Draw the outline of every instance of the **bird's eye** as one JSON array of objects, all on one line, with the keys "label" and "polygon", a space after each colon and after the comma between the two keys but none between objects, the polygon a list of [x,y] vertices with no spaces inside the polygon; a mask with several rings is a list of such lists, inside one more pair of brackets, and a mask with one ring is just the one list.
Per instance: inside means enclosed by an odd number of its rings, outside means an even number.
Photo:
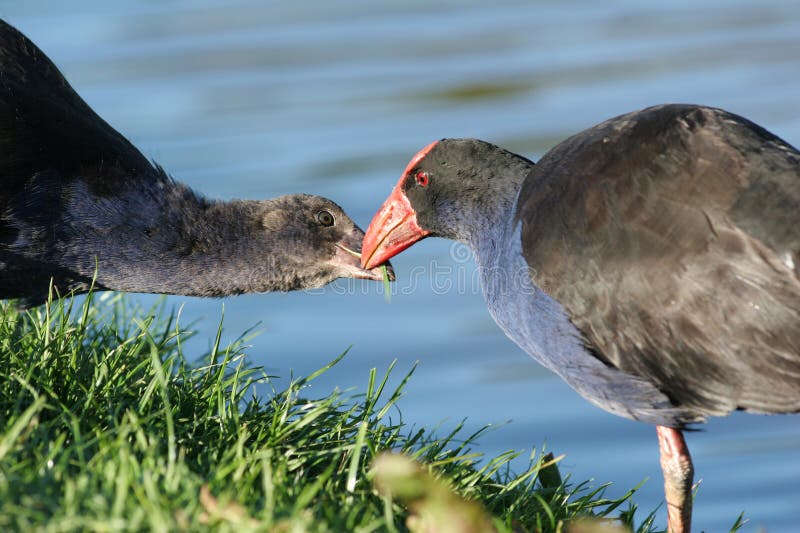
[{"label": "bird's eye", "polygon": [[318,212],[316,217],[318,222],[323,226],[334,226],[335,219],[332,213],[326,210],[321,210],[323,211]]},{"label": "bird's eye", "polygon": [[422,187],[426,187],[429,183],[429,176],[427,172],[422,171],[418,171],[415,176],[416,183]]}]

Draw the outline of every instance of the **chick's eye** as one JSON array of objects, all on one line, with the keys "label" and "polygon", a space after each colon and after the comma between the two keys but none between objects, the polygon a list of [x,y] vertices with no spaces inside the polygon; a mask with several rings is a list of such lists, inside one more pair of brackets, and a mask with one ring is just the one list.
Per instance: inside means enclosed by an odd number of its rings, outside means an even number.
[{"label": "chick's eye", "polygon": [[427,172],[422,171],[418,171],[415,176],[416,183],[422,187],[426,187],[429,183],[429,176]]},{"label": "chick's eye", "polygon": [[323,211],[318,212],[316,218],[319,223],[324,226],[332,226],[335,221],[333,214],[326,210],[321,210]]}]

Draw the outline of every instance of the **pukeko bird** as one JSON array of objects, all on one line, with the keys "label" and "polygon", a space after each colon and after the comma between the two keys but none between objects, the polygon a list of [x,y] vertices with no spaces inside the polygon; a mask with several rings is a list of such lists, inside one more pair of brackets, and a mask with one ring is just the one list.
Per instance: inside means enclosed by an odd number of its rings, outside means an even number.
[{"label": "pukeko bird", "polygon": [[559,375],[590,402],[612,413],[656,425],[668,508],[668,529],[673,532],[690,531],[693,465],[681,430],[736,409],[756,413],[794,413],[800,411],[800,153],[789,144],[745,118],[711,107],[675,104],[652,107],[613,118],[570,137],[546,153],[537,163],[493,145],[476,139],[444,139],[428,145],[411,160],[391,194],[371,222],[364,241],[362,265],[372,268],[428,235],[460,240],[474,249],[489,310],[504,332],[536,360]]},{"label": "pukeko bird", "polygon": [[300,193],[262,201],[218,201],[205,198],[168,176],[161,167],[148,161],[132,144],[96,114],[72,88],[49,58],[17,29],[0,20],[0,298],[22,298],[25,305],[38,305],[47,299],[51,278],[58,292],[85,292],[93,282],[96,289],[206,296],[219,296],[249,292],[284,291],[319,287],[339,277],[382,279],[380,271],[362,268],[358,256],[364,232],[332,200]]}]

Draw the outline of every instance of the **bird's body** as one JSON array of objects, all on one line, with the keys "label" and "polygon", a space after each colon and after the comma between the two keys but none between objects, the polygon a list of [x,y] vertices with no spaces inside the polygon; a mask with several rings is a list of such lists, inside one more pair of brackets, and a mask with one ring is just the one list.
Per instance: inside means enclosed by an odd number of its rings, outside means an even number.
[{"label": "bird's body", "polygon": [[[348,250],[359,251],[363,233],[334,202],[309,195],[293,195],[262,201],[219,201],[206,199],[171,178],[93,111],[72,88],[52,62],[33,43],[13,27],[0,20],[0,298],[24,298],[30,306],[46,300],[51,278],[58,292],[85,292],[92,283],[99,289],[209,296],[318,287],[340,276],[380,279],[379,273],[362,270]],[[334,218],[330,226],[318,223],[317,216],[324,211]]]},{"label": "bird's body", "polygon": [[739,409],[759,413],[792,413],[800,411],[800,152],[754,123],[719,109],[689,105],[663,105],[616,117],[567,139],[545,154],[537,164],[490,144],[472,139],[445,139],[429,145],[411,161],[392,194],[375,217],[364,240],[364,267],[376,265],[430,234],[464,241],[475,250],[489,309],[500,327],[523,349],[562,378],[591,402],[613,413],[658,425],[672,530],[687,532],[691,465],[680,430],[690,424]]},{"label": "bird's body", "polygon": [[[654,423],[664,420],[678,420],[684,411],[672,405],[668,397],[646,380],[621,371],[616,367],[609,365],[586,344],[581,332],[569,318],[564,307],[554,298],[526,280],[532,270],[524,260],[521,247],[521,231],[518,225],[502,249],[497,249],[480,267],[482,285],[488,308],[495,321],[512,340],[541,364],[558,375],[590,402],[616,415]],[[479,258],[484,254],[478,252]]]},{"label": "bird's body", "polygon": [[[515,342],[595,404],[621,416],[677,428],[737,409],[766,413],[800,411],[800,283],[797,276],[800,250],[800,181],[798,155],[785,143],[721,110],[688,106],[666,106],[619,117],[575,136],[546,154],[522,181],[518,200],[503,217],[505,225],[483,225],[504,233],[481,241],[501,243],[495,250],[475,242],[486,298],[495,319]],[[776,168],[756,168],[752,157],[756,149],[770,157]],[[506,285],[523,278],[506,273],[530,273],[530,290]],[[709,153],[718,157],[713,161],[699,154],[716,135],[720,140]],[[624,152],[604,149],[609,143],[629,146]],[[739,134],[722,141],[729,129]]]},{"label": "bird's body", "polygon": [[[689,106],[663,106],[613,119],[573,137],[546,154],[523,182],[513,223],[521,226],[521,247],[534,283],[561,304],[591,353],[622,374],[652,384],[652,410],[631,409],[629,417],[676,428],[737,409],[761,413],[800,412],[800,152],[754,124],[722,110]],[[616,381],[609,383],[608,396],[620,395],[627,387]],[[555,210],[569,204],[570,210]]]}]

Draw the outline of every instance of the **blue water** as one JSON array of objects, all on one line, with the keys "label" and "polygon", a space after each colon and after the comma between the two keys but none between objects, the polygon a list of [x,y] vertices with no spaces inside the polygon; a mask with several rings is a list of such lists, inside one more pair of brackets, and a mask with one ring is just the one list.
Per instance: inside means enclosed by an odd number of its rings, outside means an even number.
[{"label": "blue water", "polygon": [[[747,116],[796,145],[800,145],[800,11],[796,1],[559,2],[501,1],[367,1],[231,2],[222,7],[211,1],[50,2],[0,2],[0,15],[22,29],[52,57],[87,101],[104,117],[174,175],[209,196],[261,198],[299,191],[326,195],[341,203],[364,228],[412,155],[429,141],[447,136],[479,136],[536,159],[562,138],[611,116],[656,103],[682,101],[716,105]],[[616,496],[649,477],[635,500],[646,513],[658,506],[662,497],[654,428],[621,419],[594,408],[530,360],[495,327],[473,282],[474,266],[464,251],[445,241],[426,240],[393,261],[400,278],[390,305],[379,294],[380,284],[340,283],[319,293],[250,295],[222,300],[170,298],[169,303],[183,306],[184,323],[200,318],[197,353],[212,339],[223,304],[228,341],[258,322],[263,333],[251,342],[250,359],[282,377],[315,370],[352,344],[350,355],[315,386],[316,393],[364,386],[370,368],[384,369],[397,358],[397,379],[417,361],[421,362],[399,406],[408,424],[451,427],[466,416],[469,428],[501,424],[481,440],[485,453],[542,446],[566,456],[561,468],[578,480],[613,483],[609,493]],[[795,532],[800,524],[800,418],[737,415],[712,421],[703,432],[687,436],[702,484],[695,505],[695,531],[726,531],[742,510],[750,520],[743,531]]]}]

